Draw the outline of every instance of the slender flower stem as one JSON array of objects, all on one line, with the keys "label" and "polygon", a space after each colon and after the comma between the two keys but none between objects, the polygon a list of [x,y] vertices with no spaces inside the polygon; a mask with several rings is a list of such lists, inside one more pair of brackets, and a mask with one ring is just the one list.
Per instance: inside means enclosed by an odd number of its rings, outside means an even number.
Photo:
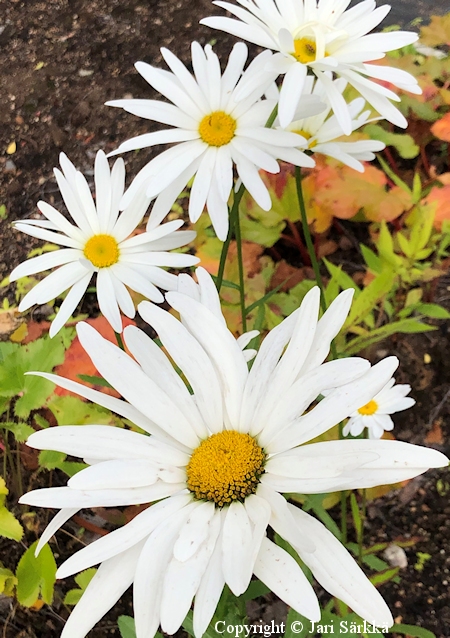
[{"label": "slender flower stem", "polygon": [[360,514],[361,518],[361,528],[358,540],[358,555],[360,564],[361,564],[363,555],[364,526],[365,521],[366,517],[367,501],[367,490],[363,488],[362,493],[362,501]]},{"label": "slender flower stem", "polygon": [[115,332],[115,335],[117,343],[121,350],[125,351],[125,349],[122,337],[120,333]]},{"label": "slender flower stem", "polygon": [[[218,272],[216,280],[216,286],[219,293],[222,286],[226,261],[231,241],[233,236],[234,226],[234,221],[238,218],[239,205],[245,191],[244,185],[242,184],[239,189],[234,195],[234,202],[229,214],[229,228],[227,237],[223,245],[221,253]],[[274,122],[278,113],[278,104],[276,104],[269,117],[265,125],[266,128],[272,128]]]},{"label": "slender flower stem", "polygon": [[221,253],[216,285],[218,291],[219,293],[222,286],[226,261],[230,244],[235,228],[235,224],[239,217],[239,206],[245,191],[244,185],[242,184],[237,192],[234,193],[234,201],[229,216],[229,228],[227,237],[223,245]]},{"label": "slender flower stem", "polygon": [[301,216],[303,231],[308,252],[314,272],[317,285],[319,286],[321,294],[321,306],[324,313],[326,309],[326,302],[324,293],[323,284],[320,273],[319,265],[313,243],[308,223],[302,185],[301,168],[296,166],[295,169],[295,174],[297,193]]},{"label": "slender flower stem", "polygon": [[239,275],[240,300],[242,320],[242,331],[243,333],[247,332],[247,326],[245,298],[245,286],[244,269],[242,247],[242,243],[240,223],[239,213],[237,213],[234,222],[235,235],[237,247],[237,251]]}]

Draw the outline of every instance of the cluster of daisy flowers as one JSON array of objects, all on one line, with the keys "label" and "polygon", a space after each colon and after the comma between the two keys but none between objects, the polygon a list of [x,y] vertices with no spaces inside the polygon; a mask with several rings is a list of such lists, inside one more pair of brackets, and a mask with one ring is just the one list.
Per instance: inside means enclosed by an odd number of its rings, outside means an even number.
[{"label": "cluster of daisy flowers", "polygon": [[[214,2],[235,17],[207,17],[202,23],[264,47],[248,64],[248,48],[242,41],[234,45],[224,70],[210,45],[191,44],[192,72],[170,51],[161,49],[169,71],[138,61],[136,70],[164,99],[119,99],[107,103],[164,126],[124,142],[111,155],[167,144],[169,148],[153,156],[125,190],[125,163],[120,157],[111,168],[104,151],[97,152],[94,169],[95,199],[87,181],[63,153],[55,175],[69,218],[44,201],[37,204],[43,218],[17,221],[16,229],[63,248],[26,261],[12,271],[10,280],[53,270],[27,293],[18,309],[22,311],[67,293],[49,330],[53,337],[73,315],[94,275],[99,308],[116,333],[123,333],[126,351],[103,338],[89,324],[77,323],[78,338],[100,374],[122,396],[121,400],[55,374],[33,373],[117,413],[136,426],[132,429],[96,425],[51,427],[32,434],[27,444],[37,449],[58,451],[82,458],[88,466],[68,480],[67,486],[32,491],[21,498],[23,504],[60,509],[43,534],[37,552],[79,509],[150,504],[129,523],[81,549],[60,566],[57,577],[64,578],[94,565],[101,564],[66,624],[62,638],[83,638],[132,584],[137,638],[152,638],[159,626],[170,635],[178,630],[192,605],[195,636],[200,638],[206,631],[226,585],[236,597],[245,592],[254,574],[292,608],[314,622],[321,618],[317,595],[296,560],[273,541],[272,530],[289,543],[322,586],[375,626],[390,628],[394,620],[385,602],[341,543],[326,527],[282,496],[286,493],[312,494],[369,487],[406,480],[449,461],[437,451],[380,437],[393,426],[390,414],[412,406],[409,386],[393,385],[398,359],[390,356],[373,366],[359,356],[327,362],[331,343],[344,323],[353,298],[350,290],[342,292],[319,318],[320,289],[311,289],[300,307],[266,335],[258,350],[247,347],[259,333],[250,331],[237,338],[227,328],[213,278],[200,266],[193,277],[167,271],[194,266],[200,260],[185,251],[196,235],[179,220],[163,223],[181,191],[191,182],[188,213],[194,223],[206,208],[218,239],[229,238],[229,202],[238,188],[245,188],[264,210],[270,210],[272,200],[259,172],[278,173],[280,160],[298,167],[314,167],[314,154],[324,154],[361,171],[385,145],[373,140],[350,141],[346,137],[369,121],[383,117],[399,127],[407,123],[391,102],[399,99],[387,84],[417,93],[417,83],[408,73],[372,63],[391,51],[414,41],[416,34],[397,32],[370,34],[390,10],[365,0],[349,10],[349,0],[237,0],[237,4]],[[122,316],[135,317],[134,291],[146,299],[137,306],[140,316],[158,335],[164,349],[134,325],[123,329]],[[345,440],[309,443],[346,418]],[[345,90],[349,84],[359,95],[347,103]],[[165,301],[180,318],[156,305]],[[150,208],[145,230],[140,227]]]}]

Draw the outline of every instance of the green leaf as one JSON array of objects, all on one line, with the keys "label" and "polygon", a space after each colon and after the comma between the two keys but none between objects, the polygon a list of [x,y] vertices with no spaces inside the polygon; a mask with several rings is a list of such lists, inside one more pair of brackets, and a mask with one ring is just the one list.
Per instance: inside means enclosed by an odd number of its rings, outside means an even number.
[{"label": "green leaf", "polygon": [[383,159],[380,154],[376,157],[383,169],[383,170],[394,183],[397,186],[409,194],[411,194],[411,190],[406,183],[397,176],[390,167],[384,159]]},{"label": "green leaf", "polygon": [[32,375],[23,376],[28,372],[32,371],[51,372],[55,366],[60,364],[64,361],[65,348],[63,344],[64,334],[59,334],[52,339],[45,337],[37,340],[12,351],[4,360],[0,370],[0,395],[10,397],[21,395],[15,404],[15,414],[19,417],[27,419],[31,410],[41,408],[54,389],[54,384],[40,377]]},{"label": "green leaf", "polygon": [[26,441],[35,431],[34,429],[25,423],[5,422],[0,423],[0,428],[12,432],[17,442],[21,443]]},{"label": "green leaf", "polygon": [[401,251],[409,258],[413,258],[414,254],[413,250],[408,240],[403,233],[399,232],[398,232],[396,236],[396,238],[400,247]]},{"label": "green leaf", "polygon": [[402,159],[413,159],[419,155],[420,147],[416,144],[411,136],[407,134],[398,134],[387,131],[379,125],[375,124],[367,124],[363,131],[372,139],[384,142],[387,146],[391,146],[395,148]]},{"label": "green leaf", "polygon": [[111,384],[110,384],[103,378],[98,376],[92,375],[78,374],[77,377],[81,380],[90,384],[93,385],[104,387],[112,388]]},{"label": "green leaf", "polygon": [[0,594],[7,596],[12,596],[15,587],[17,583],[17,580],[15,576],[12,571],[4,567],[0,567]]},{"label": "green leaf", "polygon": [[88,403],[76,397],[68,396],[60,396],[54,395],[50,400],[47,405],[56,418],[58,425],[83,425],[93,423],[100,425],[109,425],[114,423],[114,417],[110,411],[97,405]]},{"label": "green leaf", "polygon": [[309,629],[311,626],[311,622],[293,609],[291,607],[287,617],[286,624],[286,628],[284,638],[307,638],[309,635]]},{"label": "green leaf", "polygon": [[133,617],[122,615],[118,619],[118,627],[122,638],[136,638],[135,622]]},{"label": "green leaf", "polygon": [[342,270],[342,266],[336,266],[324,258],[323,261],[328,270],[330,274],[338,283],[343,290],[351,288],[355,291],[354,299],[358,299],[357,298],[361,292],[359,288],[350,276]]},{"label": "green leaf", "polygon": [[426,247],[430,239],[433,229],[434,215],[430,213],[429,208],[425,208],[418,206],[414,209],[413,218],[414,222],[412,226],[410,242],[412,254],[417,257],[417,254]]},{"label": "green leaf", "polygon": [[422,187],[421,178],[419,173],[415,173],[413,181],[413,201],[416,205],[422,198]]},{"label": "green leaf", "polygon": [[388,569],[384,571],[371,576],[369,579],[373,585],[378,585],[383,584],[392,580],[397,575],[399,571],[399,566],[394,568]]},{"label": "green leaf", "polygon": [[395,276],[393,271],[387,270],[376,277],[360,294],[353,304],[349,315],[344,325],[344,330],[356,325],[360,324],[385,296],[387,296],[393,287]]},{"label": "green leaf", "polygon": [[379,572],[384,571],[389,567],[388,563],[381,559],[375,555],[371,554],[363,555],[362,561],[372,569]]},{"label": "green leaf", "polygon": [[380,226],[380,231],[378,239],[376,243],[377,248],[380,256],[385,262],[395,269],[401,261],[397,255],[395,254],[393,237],[390,233],[387,225],[385,221],[383,220]]},{"label": "green leaf", "polygon": [[39,465],[44,468],[48,470],[53,470],[56,468],[66,459],[67,455],[64,453],[59,452],[50,450],[42,450],[39,454]]},{"label": "green leaf", "polygon": [[351,356],[358,353],[362,350],[396,333],[404,333],[408,334],[426,332],[435,330],[438,328],[422,323],[415,319],[402,319],[402,320],[391,323],[374,330],[367,336],[358,337],[348,342],[342,352],[347,356]]},{"label": "green leaf", "polygon": [[374,273],[381,273],[383,264],[381,259],[369,248],[363,244],[360,244],[360,248],[365,262],[370,270]]},{"label": "green leaf", "polygon": [[68,591],[64,599],[64,604],[72,605],[76,605],[85,591],[87,587],[97,571],[97,568],[91,568],[83,571],[75,576],[75,581],[79,587]]},{"label": "green leaf", "polygon": [[436,638],[434,633],[426,629],[418,627],[414,625],[401,624],[397,624],[389,629],[389,633],[395,633],[405,635],[411,638]]},{"label": "green leaf", "polygon": [[22,527],[18,520],[14,516],[5,506],[6,498],[9,492],[5,482],[4,478],[0,476],[0,535],[6,538],[17,541],[21,540],[24,532]]},{"label": "green leaf", "polygon": [[351,491],[350,498],[351,508],[354,526],[355,527],[356,535],[358,543],[361,542],[362,536],[363,527],[363,523],[357,502],[355,494]]},{"label": "green leaf", "polygon": [[244,594],[240,597],[245,601],[254,600],[254,599],[268,594],[270,590],[265,584],[258,580],[252,580],[248,588]]},{"label": "green leaf", "polygon": [[[188,614],[182,624],[182,625],[185,630],[189,635],[194,636],[193,621],[193,614],[190,610]],[[217,638],[217,633],[212,629],[210,624],[210,626],[205,632],[201,638]]]},{"label": "green leaf", "polygon": [[419,313],[427,317],[439,319],[450,319],[450,313],[446,309],[439,305],[435,304],[419,303],[415,308]]},{"label": "green leaf", "polygon": [[53,554],[49,546],[45,545],[40,552],[39,556],[35,557],[35,552],[38,542],[36,540],[23,555],[20,560],[17,568],[16,575],[18,581],[17,588],[17,598],[20,604],[30,607],[40,598],[48,604],[52,604],[57,567]]}]

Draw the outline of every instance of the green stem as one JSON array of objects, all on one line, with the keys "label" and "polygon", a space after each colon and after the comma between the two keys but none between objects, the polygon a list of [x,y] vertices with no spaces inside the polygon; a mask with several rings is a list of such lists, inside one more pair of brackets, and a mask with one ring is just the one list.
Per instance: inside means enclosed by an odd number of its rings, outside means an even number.
[{"label": "green stem", "polygon": [[295,169],[295,174],[297,193],[301,216],[303,231],[308,252],[314,272],[317,285],[319,286],[321,294],[321,306],[324,313],[327,309],[322,280],[321,278],[319,265],[315,251],[308,223],[306,209],[303,192],[302,183],[301,168],[296,166]]},{"label": "green stem", "polygon": [[277,103],[274,108],[265,125],[265,128],[272,128],[273,125],[278,114],[278,103]]},{"label": "green stem", "polygon": [[238,266],[239,274],[240,301],[242,320],[242,331],[243,333],[247,332],[247,324],[245,300],[245,288],[244,269],[242,249],[242,242],[239,213],[237,214],[234,221],[234,225],[237,248]]},{"label": "green stem", "polygon": [[239,206],[245,191],[245,187],[242,183],[238,191],[234,193],[234,198],[233,205],[229,214],[229,228],[227,237],[223,245],[221,253],[219,267],[216,282],[216,286],[219,293],[220,291],[223,281],[227,255],[233,234],[236,219],[238,219],[239,213]]},{"label": "green stem", "polygon": [[121,350],[125,351],[124,343],[123,342],[122,335],[119,333],[115,332],[115,334],[116,340],[118,345]]},{"label": "green stem", "polygon": [[367,493],[366,489],[362,489],[362,500],[360,516],[361,516],[361,527],[359,536],[358,541],[358,551],[359,561],[361,565],[363,554],[364,527],[365,518],[366,520],[367,497]]}]

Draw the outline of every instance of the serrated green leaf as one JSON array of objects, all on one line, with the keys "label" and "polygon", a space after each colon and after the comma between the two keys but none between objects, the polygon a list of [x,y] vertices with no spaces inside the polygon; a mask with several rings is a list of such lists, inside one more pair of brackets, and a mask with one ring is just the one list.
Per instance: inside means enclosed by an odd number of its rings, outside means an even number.
[{"label": "serrated green leaf", "polygon": [[34,429],[25,423],[5,422],[0,423],[0,429],[4,429],[12,432],[17,442],[21,443],[26,441],[35,431]]},{"label": "serrated green leaf", "polygon": [[52,339],[45,337],[13,350],[6,356],[0,369],[0,395],[7,397],[20,396],[15,404],[15,413],[17,417],[27,419],[31,410],[41,408],[54,388],[54,384],[40,377],[24,374],[33,371],[51,372],[55,366],[60,364],[64,361],[65,348],[63,344],[64,330]]},{"label": "serrated green leaf", "polygon": [[286,629],[284,634],[284,638],[307,638],[310,634],[309,630],[311,626],[311,622],[308,619],[297,612],[294,609],[290,608],[288,614],[286,622]]},{"label": "serrated green leaf", "polygon": [[85,402],[77,397],[69,396],[60,396],[54,395],[46,405],[54,415],[57,421],[58,425],[83,425],[91,423],[102,425],[108,425],[114,423],[114,418],[111,412],[105,408]]},{"label": "serrated green leaf", "polygon": [[40,598],[48,604],[52,603],[57,567],[53,554],[49,546],[45,545],[38,556],[34,556],[38,541],[35,541],[23,555],[20,560],[16,572],[17,582],[17,598],[20,604],[30,607]]},{"label": "serrated green leaf", "polygon": [[66,459],[67,455],[63,453],[51,450],[43,450],[39,452],[39,465],[44,468],[48,470],[53,470],[56,468]]},{"label": "serrated green leaf", "polygon": [[22,539],[24,532],[23,528],[19,521],[15,517],[5,506],[0,506],[0,535],[4,537],[18,542]]}]

